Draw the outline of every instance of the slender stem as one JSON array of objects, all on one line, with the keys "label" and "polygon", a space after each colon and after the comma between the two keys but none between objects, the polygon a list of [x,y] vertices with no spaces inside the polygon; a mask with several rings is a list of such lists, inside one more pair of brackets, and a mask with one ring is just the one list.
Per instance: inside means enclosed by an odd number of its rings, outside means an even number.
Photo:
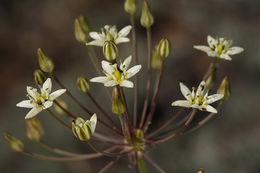
[{"label": "slender stem", "polygon": [[104,173],[116,163],[120,158],[121,157],[117,157],[117,158],[111,161],[100,170],[99,169],[98,173]]},{"label": "slender stem", "polygon": [[45,110],[57,121],[65,127],[69,129],[70,131],[71,129],[71,127],[69,126],[57,117],[53,112],[48,109]]},{"label": "slender stem", "polygon": [[204,76],[203,79],[205,81],[215,72],[217,63],[218,63],[219,58],[217,56],[214,61],[214,62],[211,63],[208,70]]},{"label": "slender stem", "polygon": [[[135,125],[133,125],[136,129],[137,123],[138,106],[138,98],[139,94],[138,96],[139,90],[139,74],[138,72],[135,76],[135,82],[134,99],[134,115],[133,124]],[[135,61],[136,66],[139,62],[137,54],[137,46],[136,31],[134,19],[134,15],[132,15],[130,16],[130,20],[132,27],[132,42],[133,52],[133,56],[135,60]]]},{"label": "slender stem", "polygon": [[166,127],[173,121],[181,114],[181,111],[182,113],[184,109],[181,109],[181,110],[177,112],[177,113],[172,116],[171,117],[171,118],[166,121],[160,126],[156,129],[147,135],[146,134],[146,139],[148,139],[154,136],[161,130]]},{"label": "slender stem", "polygon": [[55,148],[52,147],[48,145],[42,141],[38,141],[38,144],[44,148],[54,153],[66,156],[76,157],[80,157],[82,156],[81,154],[77,154],[69,152]]},{"label": "slender stem", "polygon": [[143,157],[139,157],[138,160],[138,164],[137,162],[138,166],[138,169],[140,173],[147,173],[147,170],[146,165],[144,161]]},{"label": "slender stem", "polygon": [[165,142],[178,136],[182,134],[187,127],[189,126],[197,112],[197,111],[198,110],[194,109],[191,114],[188,120],[187,120],[182,128],[173,134],[167,137],[154,141],[150,142],[153,144],[157,144]]},{"label": "slender stem", "polygon": [[138,154],[139,153],[135,152],[135,163],[136,173],[140,173],[138,166]]},{"label": "slender stem", "polygon": [[148,54],[147,59],[148,64],[147,71],[147,78],[146,95],[144,105],[142,113],[141,120],[139,126],[140,129],[143,125],[145,119],[146,113],[148,106],[149,98],[150,94],[151,82],[151,75],[152,71],[151,66],[151,32],[150,28],[147,28],[147,53],[148,51],[147,56]]},{"label": "slender stem", "polygon": [[100,111],[104,116],[106,119],[107,117],[107,121],[108,119],[115,127],[116,128],[119,130],[120,128],[109,116],[100,105],[100,104],[97,103],[97,102],[92,95],[88,92],[87,93],[88,96],[95,105]]},{"label": "slender stem", "polygon": [[123,134],[126,140],[127,138],[127,132],[126,134],[127,130],[125,125],[125,121],[123,119],[123,115],[118,115],[119,117],[120,122]]},{"label": "slender stem", "polygon": [[70,112],[66,109],[60,104],[55,100],[54,99],[54,103],[60,108],[70,117],[74,119],[76,119],[76,116],[75,116]]},{"label": "slender stem", "polygon": [[156,87],[155,92],[155,93],[152,100],[150,113],[148,114],[147,118],[143,127],[144,131],[147,131],[149,125],[151,120],[152,120],[153,115],[155,110],[158,98],[161,84],[162,80],[162,78],[164,70],[165,61],[163,58],[162,63],[162,65],[159,76],[159,80]]},{"label": "slender stem", "polygon": [[96,70],[99,74],[102,74],[102,71],[100,66],[98,62],[98,59],[94,50],[93,51],[93,47],[89,46],[87,46],[87,48],[90,59]]},{"label": "slender stem", "polygon": [[163,169],[150,158],[146,153],[142,152],[143,155],[147,161],[151,163],[151,165],[155,168],[161,173],[166,173]]}]

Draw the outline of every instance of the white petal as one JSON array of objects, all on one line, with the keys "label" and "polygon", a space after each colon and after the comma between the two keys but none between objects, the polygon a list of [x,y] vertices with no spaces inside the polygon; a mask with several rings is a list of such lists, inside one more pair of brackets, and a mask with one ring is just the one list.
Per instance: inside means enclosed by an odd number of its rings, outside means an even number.
[{"label": "white petal", "polygon": [[106,76],[103,76],[99,77],[95,77],[91,79],[90,78],[90,82],[104,83],[105,83],[109,80],[108,79]]},{"label": "white petal", "polygon": [[186,99],[190,101],[191,99],[191,92],[187,86],[181,82],[180,82],[179,86],[180,84],[180,89],[182,94]]},{"label": "white petal", "polygon": [[231,61],[233,59],[227,54],[224,54],[220,55],[220,58]]},{"label": "white petal", "polygon": [[133,26],[129,25],[125,27],[120,30],[118,34],[119,34],[119,37],[122,36],[124,37],[128,35],[132,28],[132,27]]},{"label": "white petal", "polygon": [[216,40],[212,37],[209,35],[207,37],[207,41],[210,47],[213,48]]},{"label": "white petal", "polygon": [[94,113],[90,119],[90,128],[93,135],[94,132],[96,127],[97,121],[97,115],[95,114]]},{"label": "white petal", "polygon": [[49,95],[49,100],[52,101],[56,99],[58,97],[66,92],[66,89],[60,89],[54,92]]},{"label": "white petal", "polygon": [[130,41],[130,39],[126,37],[120,37],[116,39],[115,42],[116,44],[128,42]]},{"label": "white petal", "polygon": [[89,35],[90,37],[96,40],[99,40],[101,38],[98,32],[90,32]]},{"label": "white petal", "polygon": [[53,105],[53,101],[46,101],[45,103],[44,101],[43,109],[47,109]]},{"label": "white petal", "polygon": [[179,101],[175,101],[170,105],[174,106],[187,107],[191,107],[191,104],[186,100],[177,100]]},{"label": "white petal", "polygon": [[128,80],[124,80],[124,81],[120,83],[120,86],[129,88],[133,88],[134,86],[133,82],[132,82]]},{"label": "white petal", "polygon": [[87,47],[89,45],[99,46],[102,47],[104,45],[104,41],[102,40],[94,40],[88,43],[86,43]]},{"label": "white petal", "polygon": [[206,95],[207,88],[206,90],[206,85],[205,81],[201,81],[201,82],[198,87],[196,94],[196,96],[200,96],[204,97],[205,93]]},{"label": "white petal", "polygon": [[52,83],[50,78],[48,78],[43,84],[42,88],[45,92],[50,93],[52,88]]},{"label": "white petal", "polygon": [[142,66],[140,65],[136,65],[134,66],[128,70],[127,71],[127,79],[131,78],[133,76],[140,71],[140,70]]},{"label": "white petal", "polygon": [[31,112],[30,110],[25,117],[25,119],[27,119],[31,118],[35,116],[43,110],[42,108],[33,108],[32,110],[31,108]]},{"label": "white petal", "polygon": [[31,100],[26,100],[22,101],[15,105],[18,107],[29,108],[33,108],[34,106],[31,102]]},{"label": "white petal", "polygon": [[[213,107],[209,105],[204,106],[201,110],[204,110],[205,111],[206,110],[207,112],[211,112],[211,113],[217,113],[217,110]],[[204,109],[206,109],[204,110]]]},{"label": "white petal", "polygon": [[38,90],[32,87],[28,86],[27,87],[27,92],[32,98],[36,100],[36,96],[38,95],[37,91]]},{"label": "white petal", "polygon": [[227,54],[231,55],[238,54],[244,51],[244,49],[240,47],[232,47],[228,49]]},{"label": "white petal", "polygon": [[211,47],[200,45],[196,45],[192,47],[196,48],[194,49],[200,50],[207,53],[208,56],[212,57],[216,57],[217,55],[217,53],[210,48]]},{"label": "white petal", "polygon": [[118,83],[114,82],[116,81],[111,80],[109,82],[108,80],[105,84],[104,82],[104,86],[108,87],[112,87],[118,85]]},{"label": "white petal", "polygon": [[124,61],[121,65],[120,63],[120,68],[121,70],[128,69],[129,66],[131,62],[132,58],[132,56],[128,56]]},{"label": "white petal", "polygon": [[206,102],[206,104],[210,104],[219,100],[223,98],[224,95],[222,94],[213,94],[215,95],[208,96]]},{"label": "white petal", "polygon": [[110,75],[112,75],[113,74],[115,70],[113,66],[114,65],[112,65],[108,62],[106,61],[102,61],[102,63],[101,61],[102,67],[104,71],[104,72]]}]

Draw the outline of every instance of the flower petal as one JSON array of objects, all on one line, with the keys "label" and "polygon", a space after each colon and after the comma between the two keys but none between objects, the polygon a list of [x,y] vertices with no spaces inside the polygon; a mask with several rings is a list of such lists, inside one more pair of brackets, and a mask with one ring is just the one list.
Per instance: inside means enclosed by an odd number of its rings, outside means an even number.
[{"label": "flower petal", "polygon": [[38,90],[32,87],[28,86],[27,87],[27,92],[35,101],[36,99],[37,94],[38,95],[37,91]]},{"label": "flower petal", "polygon": [[27,119],[31,118],[35,116],[43,110],[42,108],[34,108],[30,110],[25,117],[25,119]]},{"label": "flower petal", "polygon": [[43,109],[47,109],[53,105],[53,101],[46,101],[43,106]]},{"label": "flower petal", "polygon": [[120,38],[121,37],[124,37],[128,35],[132,28],[132,27],[133,26],[129,25],[125,27],[120,30],[118,34]]},{"label": "flower petal", "polygon": [[201,110],[213,113],[217,113],[217,110],[213,107],[209,105],[205,105],[204,108],[203,106]]},{"label": "flower petal", "polygon": [[104,86],[108,87],[112,87],[118,85],[118,83],[114,82],[116,81],[111,80],[107,81],[105,84],[104,82]]},{"label": "flower petal", "polygon": [[95,114],[94,113],[90,119],[90,128],[93,135],[94,132],[96,127],[97,121],[97,115]]},{"label": "flower petal", "polygon": [[24,100],[15,105],[18,107],[28,108],[32,108],[35,106],[33,105],[31,100]]},{"label": "flower petal", "polygon": [[207,53],[208,56],[213,57],[217,57],[218,56],[216,52],[211,49],[210,47],[201,45],[196,45],[192,47],[198,50],[200,50]]},{"label": "flower petal", "polygon": [[124,81],[120,83],[120,86],[129,88],[133,88],[134,86],[133,82],[132,82],[128,80],[124,80]]},{"label": "flower petal", "polygon": [[233,55],[238,54],[244,51],[244,49],[240,47],[232,47],[228,49],[227,54],[229,55]]},{"label": "flower petal", "polygon": [[231,61],[233,59],[227,54],[224,54],[220,55],[220,58]]},{"label": "flower petal", "polygon": [[42,88],[45,92],[50,93],[52,88],[52,83],[50,78],[48,78],[43,84]]},{"label": "flower petal", "polygon": [[207,88],[206,90],[206,85],[205,81],[201,81],[201,83],[200,83],[196,92],[196,95],[197,97],[200,96],[204,97],[205,93],[206,95]]},{"label": "flower petal", "polygon": [[181,82],[180,82],[179,86],[180,84],[180,89],[182,94],[186,99],[190,101],[191,99],[191,92],[187,86]]},{"label": "flower petal", "polygon": [[130,41],[130,39],[126,37],[120,37],[116,39],[115,42],[116,44],[128,42]]},{"label": "flower petal", "polygon": [[212,37],[209,35],[207,37],[208,46],[209,44],[210,48],[214,48],[214,47],[216,40]]},{"label": "flower petal", "polygon": [[89,32],[89,36],[94,39],[97,40],[99,40],[101,38],[98,32]]},{"label": "flower petal", "polygon": [[110,75],[112,75],[113,74],[115,70],[113,66],[114,65],[112,65],[108,62],[103,60],[101,63],[102,65],[102,69],[103,67],[104,72]]},{"label": "flower petal", "polygon": [[174,106],[187,107],[187,108],[191,107],[191,104],[186,100],[177,100],[179,101],[175,101],[170,105]]},{"label": "flower petal", "polygon": [[223,98],[224,95],[222,94],[213,94],[215,95],[208,96],[206,102],[206,104],[210,104],[219,100]]},{"label": "flower petal", "polygon": [[135,75],[135,74],[139,72],[142,66],[140,65],[136,65],[134,66],[128,70],[127,70],[126,74],[127,73],[126,79],[127,78],[128,79]]},{"label": "flower petal", "polygon": [[86,43],[87,47],[89,45],[98,46],[102,47],[104,45],[104,41],[102,40],[94,40],[88,43]]},{"label": "flower petal", "polygon": [[91,79],[90,78],[90,82],[104,83],[106,83],[108,80],[109,79],[105,76],[101,76],[99,77],[95,77]]},{"label": "flower petal", "polygon": [[60,89],[54,92],[49,95],[49,100],[52,101],[56,99],[58,97],[66,92],[66,89]]},{"label": "flower petal", "polygon": [[120,68],[123,72],[124,69],[128,69],[129,66],[131,62],[132,58],[132,56],[128,56],[124,61],[121,65],[120,63]]}]

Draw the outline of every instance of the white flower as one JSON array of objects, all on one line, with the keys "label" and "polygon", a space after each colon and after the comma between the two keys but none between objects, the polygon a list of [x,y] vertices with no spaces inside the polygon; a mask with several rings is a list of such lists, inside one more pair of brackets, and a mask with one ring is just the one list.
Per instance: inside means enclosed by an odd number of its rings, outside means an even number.
[{"label": "white flower", "polygon": [[32,108],[31,111],[28,112],[25,118],[26,119],[32,118],[42,111],[42,110],[47,109],[53,105],[53,101],[58,97],[67,91],[65,90],[67,89],[60,89],[54,92],[50,93],[52,88],[52,83],[50,78],[48,78],[43,84],[42,88],[40,88],[41,90],[41,94],[36,91],[38,90],[32,87],[28,86],[27,87],[27,96],[29,99],[30,100],[25,100],[20,102],[16,105],[17,107]]},{"label": "white flower", "polygon": [[231,47],[232,43],[232,40],[228,40],[224,38],[217,38],[215,39],[209,35],[207,36],[207,40],[209,47],[207,46],[199,45],[195,45],[194,48],[205,52],[211,57],[218,57],[227,60],[231,61],[233,59],[228,55],[234,55],[242,52],[244,49],[240,47]]},{"label": "white flower", "polygon": [[180,83],[180,89],[183,95],[186,99],[187,100],[181,100],[175,101],[172,103],[172,107],[173,106],[189,107],[193,108],[214,113],[217,113],[217,110],[213,107],[208,104],[210,104],[219,100],[223,98],[223,94],[216,94],[209,96],[208,95],[208,88],[207,90],[205,81],[202,81],[199,86],[195,94],[195,88],[192,89],[192,92],[187,88],[188,87],[181,82]]},{"label": "white flower", "polygon": [[129,33],[131,31],[132,27],[133,26],[129,25],[123,28],[118,32],[117,33],[117,29],[115,25],[111,26],[112,25],[105,25],[104,28],[101,29],[101,33],[95,32],[91,32],[89,33],[90,37],[94,39],[94,40],[88,43],[86,43],[86,45],[103,46],[105,41],[112,41],[116,44],[128,42],[130,41],[130,39],[126,37]]},{"label": "white flower", "polygon": [[128,70],[127,70],[131,62],[132,57],[130,55],[129,57],[125,59],[123,63],[119,64],[121,65],[119,66],[116,64],[112,64],[106,61],[102,61],[101,63],[102,65],[103,71],[106,76],[104,76],[96,77],[89,80],[92,82],[104,83],[104,86],[108,87],[112,87],[118,85],[123,86],[121,87],[133,88],[134,85],[132,81],[126,80],[130,78],[140,71],[141,67],[141,65],[136,65],[131,68]]}]

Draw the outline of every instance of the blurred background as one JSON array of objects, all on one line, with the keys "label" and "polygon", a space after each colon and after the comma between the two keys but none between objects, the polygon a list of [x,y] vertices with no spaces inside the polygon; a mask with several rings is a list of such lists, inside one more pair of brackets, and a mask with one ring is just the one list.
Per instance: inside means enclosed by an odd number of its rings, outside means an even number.
[{"label": "blurred background", "polygon": [[[172,55],[167,59],[165,73],[158,105],[154,119],[154,124],[167,119],[177,108],[169,106],[173,100],[182,99],[178,84],[180,80],[185,81],[189,87],[198,85],[212,60],[204,53],[193,49],[193,45],[206,45],[206,35],[226,37],[232,39],[235,46],[243,47],[245,51],[238,55],[232,56],[232,62],[221,60],[217,77],[217,86],[225,75],[229,76],[231,87],[231,97],[220,112],[204,126],[196,131],[152,148],[148,154],[167,172],[182,173],[192,173],[202,167],[209,173],[260,173],[260,115],[259,99],[260,77],[260,20],[260,0],[160,0],[148,0],[155,20],[152,28],[153,46],[164,36],[172,42]],[[33,80],[32,73],[38,66],[36,50],[40,47],[52,58],[56,66],[56,73],[77,98],[94,110],[94,106],[89,102],[88,98],[78,91],[76,85],[76,78],[81,75],[90,78],[97,75],[88,57],[86,48],[74,39],[74,19],[80,15],[85,15],[93,27],[97,31],[106,24],[115,24],[119,29],[129,24],[129,16],[124,12],[123,5],[124,1],[112,0],[19,0],[0,0],[0,73],[1,77],[0,86],[1,93],[0,106],[0,172],[14,173],[19,172],[36,172],[40,173],[53,172],[57,173],[84,172],[96,172],[109,162],[110,158],[104,157],[100,159],[67,163],[60,163],[33,159],[11,150],[2,133],[6,131],[23,140],[26,148],[31,151],[43,154],[51,154],[27,139],[24,117],[29,110],[15,107],[18,102],[25,99],[25,89],[27,85],[35,86]],[[53,120],[45,112],[38,115],[45,128],[45,135],[43,140],[51,146],[75,152],[92,152],[86,145],[79,142],[73,135]],[[145,30],[139,25],[140,7],[136,16],[139,57],[143,67],[140,76],[141,80],[145,82],[146,37]],[[111,111],[111,105],[104,92],[102,84],[90,84],[91,89],[97,100],[105,107],[107,111]],[[133,172],[134,170],[127,169],[127,160],[126,158],[107,172]],[[124,58],[131,54],[130,43],[119,45],[120,56]],[[69,105],[71,111],[81,115],[81,110],[69,99],[63,96]],[[132,89],[127,89],[128,102],[132,101]],[[144,99],[144,82],[141,85],[141,99]],[[149,173],[157,171],[149,165]],[[101,48],[95,48],[101,58]],[[53,88],[57,89],[59,85],[55,83]]]}]

